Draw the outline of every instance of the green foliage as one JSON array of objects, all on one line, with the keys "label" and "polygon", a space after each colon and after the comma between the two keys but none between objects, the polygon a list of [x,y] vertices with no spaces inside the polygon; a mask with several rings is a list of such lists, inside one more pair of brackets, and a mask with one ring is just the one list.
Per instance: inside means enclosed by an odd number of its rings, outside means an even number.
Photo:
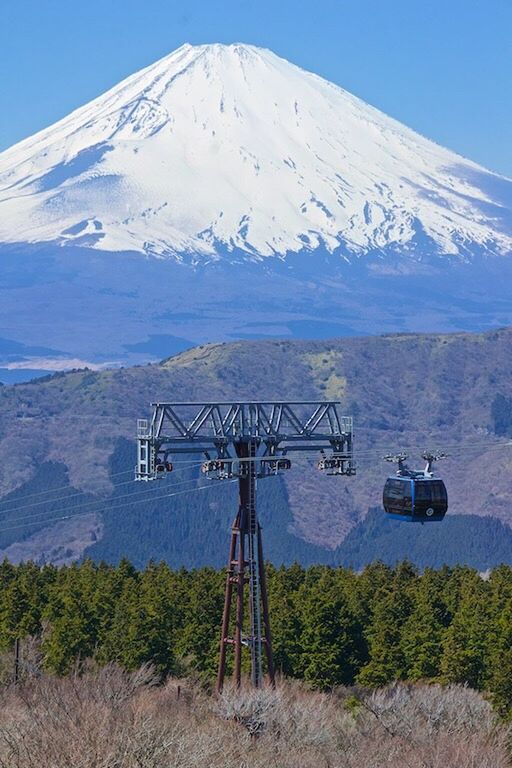
[{"label": "green foliage", "polygon": [[[512,710],[512,567],[500,565],[485,580],[474,570],[462,566],[419,572],[406,561],[393,568],[377,562],[358,574],[346,569],[319,565],[305,569],[298,565],[268,569],[268,586],[276,670],[287,676],[302,678],[320,690],[354,682],[374,688],[396,680],[424,680],[466,684],[488,692],[498,711],[506,718]],[[59,569],[47,566],[0,564],[0,650],[10,650],[16,637],[41,635],[45,668],[61,675],[89,656],[101,664],[113,660],[130,671],[149,661],[164,675],[187,671],[207,683],[215,678],[226,573],[209,568],[173,571],[164,563],[151,563],[139,572],[125,559],[115,566],[90,561]]]},{"label": "green foliage", "polygon": [[224,591],[225,575],[210,568],[204,568],[192,572],[185,577],[183,583],[183,596],[182,607],[186,603],[186,609],[188,620],[184,624],[177,646],[177,652],[186,664],[187,668],[197,672],[202,679],[212,679],[216,673],[216,659],[219,647],[220,633],[220,628],[224,602]]},{"label": "green foliage", "polygon": [[459,600],[449,626],[446,631],[443,643],[443,654],[441,662],[442,677],[446,682],[465,683],[475,688],[482,688],[485,682],[487,669],[486,642],[490,624],[488,602],[489,585],[474,572],[468,570],[463,576],[463,581],[459,588]]},{"label": "green foliage", "polygon": [[276,670],[283,675],[297,677],[299,673],[301,646],[300,636],[302,627],[301,618],[298,607],[300,599],[299,592],[305,578],[305,570],[300,566],[296,564],[288,568],[280,567],[279,569],[269,568],[269,608],[272,619],[272,628],[274,660]]},{"label": "green foliage", "polygon": [[372,617],[366,631],[369,643],[369,660],[358,674],[358,682],[364,685],[375,687],[382,686],[394,680],[408,677],[406,663],[401,641],[403,626],[413,610],[413,600],[411,591],[417,576],[411,565],[405,563],[397,567],[388,583],[375,593],[372,603]]},{"label": "green foliage", "polygon": [[311,586],[306,583],[302,588],[297,602],[302,614],[302,629],[300,637],[300,670],[304,679],[323,689],[337,685],[352,682],[356,668],[358,631],[357,620],[350,606],[339,577],[341,572],[332,570],[324,570]]},{"label": "green foliage", "polygon": [[75,659],[88,657],[93,655],[96,645],[101,614],[100,602],[101,598],[100,583],[95,566],[89,561],[80,566],[75,565],[61,570],[56,580],[49,590],[47,604],[42,614],[51,628],[42,643],[48,668],[62,674],[69,671]]},{"label": "green foliage", "polygon": [[489,687],[492,692],[492,699],[496,708],[501,715],[512,719],[512,604],[509,603],[503,613],[496,617],[496,631],[491,635],[493,642],[488,645],[489,661],[488,659]]},{"label": "green foliage", "polygon": [[442,651],[442,642],[447,624],[447,609],[443,601],[443,589],[445,572],[436,572],[429,569],[424,573],[417,586],[415,591],[413,607],[405,621],[401,633],[401,639],[400,643],[409,680],[436,679],[440,673],[440,663]]},{"label": "green foliage", "polygon": [[22,564],[16,567],[5,560],[0,566],[0,646],[7,647],[19,636],[37,634],[40,628],[43,608],[46,604],[49,592],[57,574],[56,569],[51,566],[40,568],[31,563]]}]

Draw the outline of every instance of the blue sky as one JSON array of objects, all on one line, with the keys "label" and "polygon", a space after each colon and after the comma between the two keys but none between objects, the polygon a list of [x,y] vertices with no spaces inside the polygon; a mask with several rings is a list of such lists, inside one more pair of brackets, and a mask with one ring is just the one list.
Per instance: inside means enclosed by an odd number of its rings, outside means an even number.
[{"label": "blue sky", "polygon": [[496,171],[512,176],[512,0],[297,0],[236,0],[33,0],[0,0],[0,150],[52,123],[110,87],[124,77],[168,53],[185,42],[245,42],[268,47],[293,62],[330,79],[432,139]]}]

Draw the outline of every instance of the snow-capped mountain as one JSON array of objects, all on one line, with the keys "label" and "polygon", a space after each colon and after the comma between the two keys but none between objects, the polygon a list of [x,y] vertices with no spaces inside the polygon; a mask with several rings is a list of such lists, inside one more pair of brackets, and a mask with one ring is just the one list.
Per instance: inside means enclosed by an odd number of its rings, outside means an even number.
[{"label": "snow-capped mountain", "polygon": [[334,85],[262,49],[246,45],[187,45],[134,75],[54,125],[0,154],[0,381],[19,381],[39,371],[140,362],[165,357],[195,344],[237,338],[308,338],[399,331],[479,330],[512,322],[512,182],[440,147]]},{"label": "snow-capped mountain", "polygon": [[56,124],[0,154],[0,243],[47,243],[170,257],[194,263],[233,257],[252,260],[320,250],[350,260],[359,255],[391,252],[421,261],[434,253],[466,260],[476,253],[506,254],[512,250],[511,183],[415,133],[339,87],[293,65],[269,51],[247,45],[187,45],[132,76]]}]

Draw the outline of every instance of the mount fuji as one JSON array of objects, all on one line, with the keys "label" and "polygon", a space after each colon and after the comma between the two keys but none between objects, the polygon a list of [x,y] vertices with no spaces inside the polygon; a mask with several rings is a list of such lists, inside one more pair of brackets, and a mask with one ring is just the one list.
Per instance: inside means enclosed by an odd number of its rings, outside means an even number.
[{"label": "mount fuji", "polygon": [[100,364],[151,359],[207,340],[267,336],[314,336],[382,331],[478,329],[511,322],[512,182],[432,142],[338,87],[261,48],[240,44],[185,46],[127,79],[61,121],[0,153],[0,365],[13,370],[63,367],[71,358]]}]

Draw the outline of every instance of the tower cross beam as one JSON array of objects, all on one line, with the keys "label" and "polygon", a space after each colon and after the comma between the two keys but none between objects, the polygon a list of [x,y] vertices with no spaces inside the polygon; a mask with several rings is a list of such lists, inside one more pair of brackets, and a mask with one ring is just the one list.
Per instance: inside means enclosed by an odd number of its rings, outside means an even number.
[{"label": "tower cross beam", "polygon": [[231,440],[256,437],[271,438],[282,442],[307,438],[316,441],[342,439],[345,434],[352,431],[352,419],[339,413],[339,402],[280,402],[275,403],[269,402],[205,403],[174,403],[164,402],[152,404],[154,410],[148,436],[154,440],[164,437],[168,441],[181,437],[192,441],[225,437]]}]

